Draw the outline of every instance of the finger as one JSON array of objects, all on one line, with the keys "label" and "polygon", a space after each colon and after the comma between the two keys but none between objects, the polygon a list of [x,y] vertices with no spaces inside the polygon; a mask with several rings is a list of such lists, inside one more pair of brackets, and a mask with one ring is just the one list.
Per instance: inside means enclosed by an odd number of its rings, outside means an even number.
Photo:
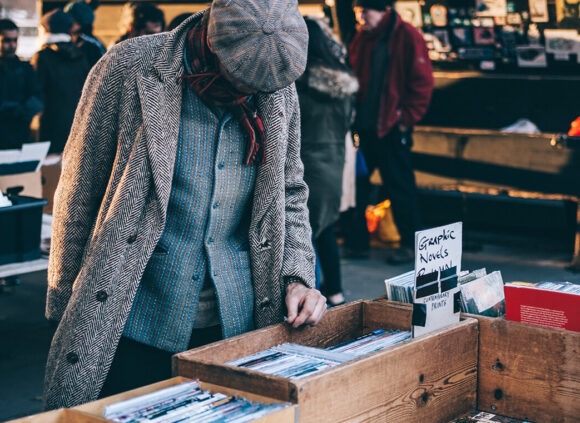
[{"label": "finger", "polygon": [[303,296],[303,303],[298,315],[294,321],[293,326],[296,328],[304,324],[310,317],[312,315],[318,304],[319,297],[310,291]]},{"label": "finger", "polygon": [[286,296],[286,304],[288,315],[287,323],[293,324],[298,315],[299,310],[304,297],[301,296],[293,295],[292,291],[289,291]]},{"label": "finger", "polygon": [[327,308],[326,300],[323,296],[319,301],[314,311],[310,317],[306,322],[306,323],[311,325],[314,326],[318,324],[326,312]]}]

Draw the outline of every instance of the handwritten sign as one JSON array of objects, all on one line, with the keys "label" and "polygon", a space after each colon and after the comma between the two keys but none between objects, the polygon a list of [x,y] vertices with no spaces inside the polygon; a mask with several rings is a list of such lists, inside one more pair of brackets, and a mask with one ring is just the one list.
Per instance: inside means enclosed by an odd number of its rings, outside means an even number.
[{"label": "handwritten sign", "polygon": [[416,232],[415,237],[415,280],[413,322],[413,336],[419,336],[431,332],[459,321],[459,311],[456,303],[458,299],[459,291],[457,284],[457,277],[461,268],[462,244],[462,222]]},{"label": "handwritten sign", "polygon": [[462,242],[462,222],[455,223],[426,230],[416,232],[415,237],[415,273],[416,277],[437,271],[441,271],[449,269],[456,266],[458,274],[461,270]]}]

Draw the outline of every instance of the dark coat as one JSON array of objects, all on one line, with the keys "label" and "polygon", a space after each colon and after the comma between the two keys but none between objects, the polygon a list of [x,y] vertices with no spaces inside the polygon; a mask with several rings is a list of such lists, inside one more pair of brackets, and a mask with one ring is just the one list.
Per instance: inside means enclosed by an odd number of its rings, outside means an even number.
[{"label": "dark coat", "polygon": [[[426,44],[421,33],[408,23],[403,21],[393,8],[390,13],[395,13],[394,26],[389,42],[388,49],[389,60],[379,107],[377,135],[381,138],[387,135],[397,123],[401,123],[408,127],[412,127],[422,119],[428,109],[434,85],[433,71]],[[361,88],[358,97],[358,103],[365,101],[372,59],[373,51],[379,40],[381,35],[388,31],[388,27],[391,22],[391,17],[388,13],[379,26],[372,31],[358,31],[349,47],[350,58],[353,69],[359,80]]]},{"label": "dark coat", "polygon": [[41,141],[51,141],[50,153],[61,153],[69,135],[77,105],[79,101],[84,83],[90,69],[88,61],[82,51],[71,42],[55,43],[46,45],[32,57],[31,62],[35,69],[41,84],[45,101],[45,109],[40,119],[39,137]]},{"label": "dark coat", "polygon": [[[308,203],[310,221],[315,238],[327,227],[338,220],[340,203],[342,192],[342,178],[345,159],[345,137],[350,127],[353,104],[353,94],[358,86],[355,79],[350,74],[318,66],[313,66],[308,68],[306,73],[297,84],[301,113],[301,156],[305,170],[304,178],[309,188],[310,193]],[[350,84],[350,89],[344,86]]]},{"label": "dark coat", "polygon": [[30,124],[33,116],[42,111],[43,106],[42,99],[42,94],[38,80],[30,64],[15,57],[4,59],[0,58],[0,149],[17,149],[21,147],[22,143],[30,141]]},{"label": "dark coat", "polygon": [[[47,318],[60,322],[51,345],[45,374],[45,401],[48,408],[68,407],[96,399],[108,372],[144,270],[163,232],[171,188],[180,125],[184,44],[187,31],[193,22],[202,18],[199,14],[191,17],[174,31],[128,40],[113,47],[92,70],[86,85],[63,157],[62,175],[56,192],[48,277]],[[254,300],[255,324],[259,327],[284,321],[286,285],[297,278],[309,286],[314,285],[314,258],[306,205],[308,190],[303,180],[303,168],[300,159],[300,118],[296,91],[293,85],[270,94],[256,93],[256,104],[264,125],[266,162],[259,166],[254,189],[249,237]]]}]

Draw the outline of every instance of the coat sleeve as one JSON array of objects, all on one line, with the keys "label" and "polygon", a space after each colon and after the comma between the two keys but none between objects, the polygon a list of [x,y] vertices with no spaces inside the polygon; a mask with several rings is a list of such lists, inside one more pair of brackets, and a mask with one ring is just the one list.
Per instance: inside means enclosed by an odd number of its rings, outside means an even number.
[{"label": "coat sleeve", "polygon": [[303,166],[300,156],[300,115],[295,85],[289,89],[292,100],[291,114],[289,120],[287,155],[285,165],[285,233],[284,254],[282,272],[285,284],[298,280],[310,287],[315,286],[314,268],[315,264],[307,206],[308,192],[307,186],[303,179]]},{"label": "coat sleeve", "polygon": [[405,52],[406,69],[409,69],[409,77],[408,77],[404,96],[401,103],[401,119],[402,123],[409,127],[413,126],[421,120],[427,111],[431,99],[434,83],[432,66],[428,54],[427,48],[421,34],[415,31],[409,34],[408,48]]},{"label": "coat sleeve", "polygon": [[51,245],[49,260],[46,317],[50,320],[60,320],[66,308],[73,289],[74,283],[81,269],[92,228],[96,219],[111,171],[117,145],[117,132],[120,98],[122,90],[125,62],[117,48],[103,57],[95,66],[87,78],[63,155],[62,170],[59,184],[55,193]]}]

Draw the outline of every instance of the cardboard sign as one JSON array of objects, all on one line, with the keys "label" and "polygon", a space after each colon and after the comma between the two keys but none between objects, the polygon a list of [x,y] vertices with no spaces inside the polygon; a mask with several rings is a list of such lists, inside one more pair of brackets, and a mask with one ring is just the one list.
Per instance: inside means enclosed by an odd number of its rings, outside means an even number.
[{"label": "cardboard sign", "polygon": [[460,290],[457,284],[458,275],[461,270],[462,240],[462,222],[451,224],[415,233],[415,283],[413,313],[413,336],[419,336],[460,321]]}]

